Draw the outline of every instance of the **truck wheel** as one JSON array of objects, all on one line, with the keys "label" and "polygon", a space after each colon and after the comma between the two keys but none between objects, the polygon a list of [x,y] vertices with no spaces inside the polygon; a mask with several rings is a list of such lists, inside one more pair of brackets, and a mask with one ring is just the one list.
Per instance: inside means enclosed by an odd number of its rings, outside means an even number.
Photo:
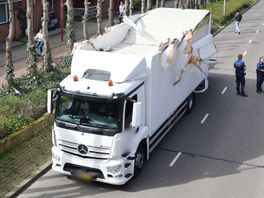
[{"label": "truck wheel", "polygon": [[188,98],[187,100],[186,111],[187,114],[191,113],[192,110],[195,104],[195,100],[194,93],[192,93]]},{"label": "truck wheel", "polygon": [[145,154],[144,150],[145,151],[142,144],[140,145],[139,146],[135,155],[134,168],[134,175],[135,177],[139,175],[143,167],[145,158]]}]

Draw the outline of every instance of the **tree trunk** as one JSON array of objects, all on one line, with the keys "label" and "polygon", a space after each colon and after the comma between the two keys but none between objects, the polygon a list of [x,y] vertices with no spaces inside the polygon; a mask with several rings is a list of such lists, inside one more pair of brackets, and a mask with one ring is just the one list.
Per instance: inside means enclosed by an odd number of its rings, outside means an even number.
[{"label": "tree trunk", "polygon": [[101,35],[103,31],[102,30],[102,4],[101,0],[97,0],[97,16],[96,14],[97,20],[97,35]]},{"label": "tree trunk", "polygon": [[174,0],[174,8],[178,8],[179,6],[179,0]]},{"label": "tree trunk", "polygon": [[152,0],[147,0],[147,11],[151,10],[152,8]]},{"label": "tree trunk", "polygon": [[183,8],[184,10],[185,6],[183,0],[175,0],[174,3],[174,8]]},{"label": "tree trunk", "polygon": [[195,9],[199,9],[200,7],[199,3],[201,2],[199,0],[195,0]]},{"label": "tree trunk", "polygon": [[165,0],[161,0],[160,7],[165,7]]},{"label": "tree trunk", "polygon": [[109,4],[108,15],[109,19],[108,17],[108,26],[113,26],[114,24],[114,0],[109,0]]},{"label": "tree trunk", "polygon": [[6,56],[6,79],[9,86],[13,86],[14,84],[14,67],[12,59],[12,43],[14,35],[14,17],[13,2],[12,0],[8,0],[9,16],[9,32],[8,36],[6,40],[6,52],[5,50]]},{"label": "tree trunk", "polygon": [[83,29],[83,34],[84,40],[88,40],[89,39],[88,30],[88,22],[89,6],[90,2],[87,1],[89,0],[84,0],[84,14],[82,18],[83,20],[82,19]]},{"label": "tree trunk", "polygon": [[128,16],[129,14],[129,0],[125,0],[125,15]]},{"label": "tree trunk", "polygon": [[159,6],[159,0],[156,0],[156,4],[155,7],[158,8]]},{"label": "tree trunk", "polygon": [[34,40],[33,33],[33,0],[27,0],[27,35],[28,39],[27,44],[28,57],[27,64],[27,71],[29,74],[34,76],[36,74],[37,70],[36,56]]},{"label": "tree trunk", "polygon": [[129,0],[129,15],[130,17],[133,13],[133,0]]},{"label": "tree trunk", "polygon": [[52,70],[52,60],[50,47],[49,43],[48,34],[48,29],[49,15],[48,10],[49,6],[49,2],[46,0],[42,0],[43,15],[42,22],[42,27],[44,42],[44,48],[43,52],[44,56],[43,59],[44,57],[43,63],[44,69],[48,71]]},{"label": "tree trunk", "polygon": [[67,14],[66,31],[66,35],[67,45],[69,49],[70,53],[74,45],[75,39],[75,33],[73,25],[74,21],[74,13],[73,4],[73,0],[66,0]]},{"label": "tree trunk", "polygon": [[141,0],[141,13],[145,13],[146,9],[146,2],[145,1],[147,0]]}]

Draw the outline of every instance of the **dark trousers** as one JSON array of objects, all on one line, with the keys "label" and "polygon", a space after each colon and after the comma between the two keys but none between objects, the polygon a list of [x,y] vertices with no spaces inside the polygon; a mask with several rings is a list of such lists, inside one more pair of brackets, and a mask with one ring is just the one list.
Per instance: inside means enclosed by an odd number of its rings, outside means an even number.
[{"label": "dark trousers", "polygon": [[236,74],[236,87],[237,93],[239,93],[244,94],[245,82],[245,75],[243,74]]},{"label": "dark trousers", "polygon": [[257,70],[256,69],[257,76],[257,80],[256,85],[257,91],[261,91],[263,89],[261,87],[264,80],[264,72]]},{"label": "dark trousers", "polygon": [[123,20],[123,13],[119,13],[118,19],[120,24]]}]

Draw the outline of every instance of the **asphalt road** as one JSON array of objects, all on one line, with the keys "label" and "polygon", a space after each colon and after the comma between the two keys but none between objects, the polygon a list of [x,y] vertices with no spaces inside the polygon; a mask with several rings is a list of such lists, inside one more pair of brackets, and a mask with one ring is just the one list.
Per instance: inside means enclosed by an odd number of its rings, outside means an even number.
[{"label": "asphalt road", "polygon": [[[169,198],[173,197],[188,198],[264,198],[264,118],[264,94],[256,94],[256,79],[255,69],[259,56],[264,56],[264,4],[264,0],[259,3],[243,15],[240,35],[234,34],[234,24],[230,25],[215,37],[215,43],[219,51],[217,56],[218,64],[210,73],[210,86],[206,93],[197,95],[195,108],[191,114],[184,116],[152,153],[150,159],[146,164],[140,176],[123,186],[114,186],[98,183],[83,184],[69,179],[52,171],[46,173],[19,196],[20,198],[39,197],[94,197],[98,198],[103,197],[113,198],[126,197],[136,197]],[[242,53],[247,66],[246,87],[247,98],[236,96],[233,63],[238,53]]]}]

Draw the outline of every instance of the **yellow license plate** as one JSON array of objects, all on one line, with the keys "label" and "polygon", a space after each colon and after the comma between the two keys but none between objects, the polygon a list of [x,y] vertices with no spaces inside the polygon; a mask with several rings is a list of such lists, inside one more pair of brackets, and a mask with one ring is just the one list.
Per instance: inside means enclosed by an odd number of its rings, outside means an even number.
[{"label": "yellow license plate", "polygon": [[74,174],[75,177],[81,180],[86,181],[92,181],[93,180],[93,176],[86,172],[80,171],[76,171]]}]

